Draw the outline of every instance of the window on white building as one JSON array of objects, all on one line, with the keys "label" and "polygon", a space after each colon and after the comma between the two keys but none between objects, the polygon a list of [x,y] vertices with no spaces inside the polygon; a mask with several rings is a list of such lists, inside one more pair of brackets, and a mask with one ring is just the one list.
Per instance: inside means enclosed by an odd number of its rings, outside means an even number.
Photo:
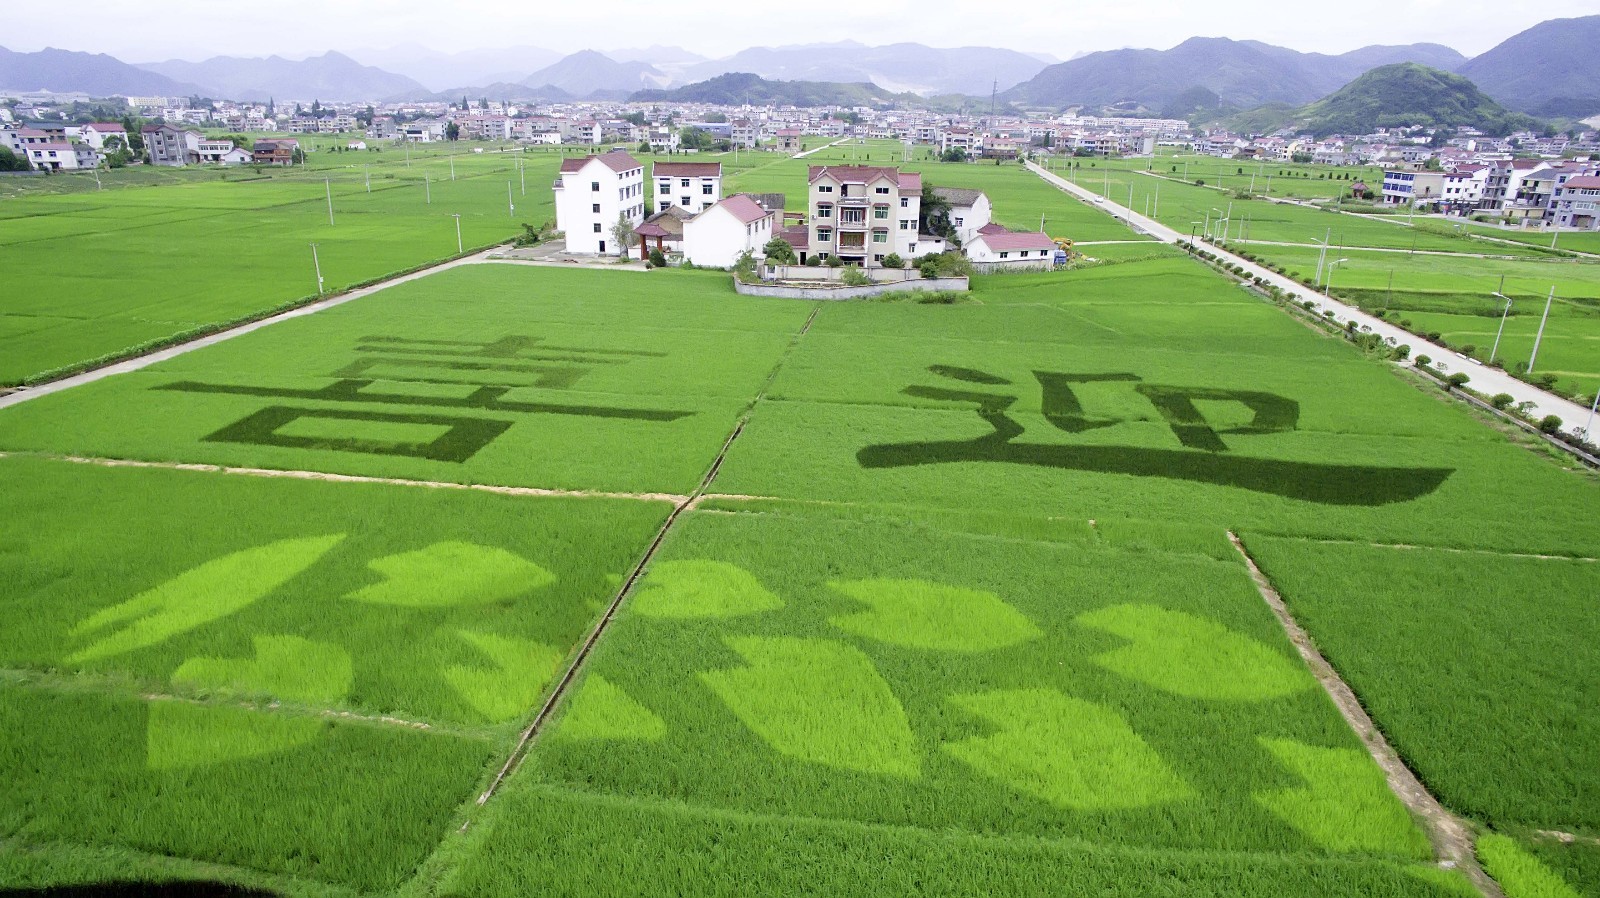
[{"label": "window on white building", "polygon": [[686,188],[690,186],[690,179],[684,178],[680,180],[680,186]]},{"label": "window on white building", "polygon": [[910,197],[900,197],[900,204],[901,208],[909,208],[910,201]]},{"label": "window on white building", "polygon": [[1009,256],[1009,252],[999,252],[999,259],[1007,259]]},{"label": "window on white building", "polygon": [[600,186],[599,182],[591,182],[591,192],[597,192],[600,190]]},{"label": "window on white building", "polygon": [[875,188],[875,193],[879,195],[888,195],[890,191],[888,187],[884,187],[880,186]]},{"label": "window on white building", "polygon": [[702,195],[710,196],[714,194],[714,186],[710,181],[702,183]]},{"label": "window on white building", "polygon": [[600,213],[601,209],[600,204],[596,203],[597,204],[592,204],[592,212],[596,214]]},{"label": "window on white building", "polygon": [[602,225],[598,222],[593,224],[593,233],[602,233]]},{"label": "window on white building", "polygon": [[832,240],[832,232],[831,228],[819,228],[817,232],[818,240],[822,242],[826,242]]},{"label": "window on white building", "polygon": [[829,204],[820,204],[817,208],[817,218],[831,218],[833,213],[833,206]]},{"label": "window on white building", "polygon": [[817,190],[820,193],[832,193],[834,188],[830,185],[818,185]]}]

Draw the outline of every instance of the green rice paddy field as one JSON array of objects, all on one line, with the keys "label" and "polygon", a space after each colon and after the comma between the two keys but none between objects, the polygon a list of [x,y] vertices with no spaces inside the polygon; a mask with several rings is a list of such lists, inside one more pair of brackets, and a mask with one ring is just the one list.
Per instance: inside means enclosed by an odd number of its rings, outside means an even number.
[{"label": "green rice paddy field", "polygon": [[[1281,267],[1307,285],[1315,281],[1321,240],[1330,243],[1326,260],[1345,260],[1332,270],[1333,295],[1373,312],[1386,311],[1418,334],[1437,333],[1459,351],[1471,346],[1474,358],[1489,362],[1504,305],[1491,295],[1501,291],[1514,300],[1496,357],[1508,368],[1529,361],[1548,292],[1554,286],[1557,296],[1533,372],[1554,374],[1561,392],[1591,396],[1600,388],[1600,263],[1592,258],[1552,255],[1547,241],[1479,226],[1470,233],[1518,239],[1511,243],[1470,238],[1451,223],[1418,217],[1413,225],[1405,216],[1359,216],[1255,199],[1240,199],[1227,192],[1150,176],[1136,160],[1070,160],[1080,167],[1065,169],[1068,159],[1052,162],[1063,176],[1117,203],[1132,206],[1180,232],[1204,233],[1208,222],[1219,237],[1216,221],[1232,214],[1226,229],[1230,247]],[[1584,250],[1586,235],[1573,235],[1565,247]],[[1157,175],[1172,163],[1164,159],[1157,162]]]},{"label": "green rice paddy field", "polygon": [[[1461,407],[1154,243],[1111,263],[1058,273],[986,276],[959,302],[812,303],[736,296],[725,273],[572,270],[490,262],[458,267],[151,366],[0,410],[0,793],[0,890],[193,880],[299,895],[744,895],[1469,896],[1316,679],[1257,590],[1235,534],[1424,785],[1480,833],[1479,855],[1513,898],[1600,894],[1596,719],[1600,529],[1597,478],[1486,426]],[[1101,214],[1035,182],[1033,202],[1069,216]],[[984,189],[1030,193],[1002,167]],[[775,162],[757,156],[738,177],[766,178]],[[218,183],[218,209],[251,207]]]}]

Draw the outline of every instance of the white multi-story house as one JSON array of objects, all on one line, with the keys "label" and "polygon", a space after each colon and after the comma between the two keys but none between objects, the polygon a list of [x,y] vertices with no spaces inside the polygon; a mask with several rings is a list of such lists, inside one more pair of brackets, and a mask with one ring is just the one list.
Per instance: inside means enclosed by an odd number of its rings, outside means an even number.
[{"label": "white multi-story house", "polygon": [[1475,208],[1481,200],[1489,169],[1485,167],[1464,167],[1444,174],[1440,200],[1442,206],[1449,210],[1467,210]]},{"label": "white multi-story house", "polygon": [[738,119],[733,122],[730,131],[730,139],[734,145],[753,149],[757,144],[760,132],[759,126],[747,119]]},{"label": "white multi-story house", "polygon": [[661,211],[671,206],[677,206],[692,214],[697,214],[722,199],[721,163],[704,163],[654,162],[652,168],[655,210]]},{"label": "white multi-story house", "polygon": [[919,226],[922,184],[920,175],[887,166],[811,166],[808,175],[809,250],[821,259],[836,256],[842,261],[868,267],[880,266],[887,255],[896,254],[907,260],[927,253],[926,247],[919,253]]},{"label": "white multi-story house", "polygon": [[963,247],[971,242],[983,227],[991,222],[992,207],[989,198],[982,191],[970,189],[934,187],[932,192],[950,205],[950,220]]},{"label": "white multi-story house", "polygon": [[148,161],[151,165],[164,166],[183,166],[199,161],[199,145],[202,135],[197,131],[177,128],[164,124],[146,126],[141,129]]},{"label": "white multi-story house", "polygon": [[1444,182],[1444,173],[1438,172],[1397,170],[1385,170],[1382,188],[1382,197],[1384,202],[1390,204],[1403,204],[1424,205],[1438,202],[1442,194]]},{"label": "white multi-story house", "polygon": [[682,250],[685,259],[699,266],[731,267],[745,251],[760,255],[765,245],[772,237],[775,216],[747,195],[738,194],[719,201],[683,224]]},{"label": "white multi-story house", "polygon": [[554,189],[558,229],[564,232],[567,252],[605,255],[622,253],[628,248],[619,246],[611,232],[619,218],[625,218],[637,228],[644,220],[645,194],[643,165],[626,151],[614,150],[603,154],[564,159]]},{"label": "white multi-story house", "polygon": [[254,158],[249,151],[237,146],[230,140],[214,140],[202,139],[198,146],[199,159],[201,163],[228,165],[240,165],[250,163]]},{"label": "white multi-story house", "polygon": [[1600,176],[1590,174],[1571,177],[1557,187],[1553,203],[1554,216],[1553,221],[1556,226],[1594,230],[1600,230]]},{"label": "white multi-story house", "polygon": [[80,134],[83,141],[95,150],[100,151],[105,149],[105,142],[108,138],[115,137],[120,139],[124,148],[128,145],[128,139],[124,126],[119,123],[111,123],[96,122],[82,125]]}]

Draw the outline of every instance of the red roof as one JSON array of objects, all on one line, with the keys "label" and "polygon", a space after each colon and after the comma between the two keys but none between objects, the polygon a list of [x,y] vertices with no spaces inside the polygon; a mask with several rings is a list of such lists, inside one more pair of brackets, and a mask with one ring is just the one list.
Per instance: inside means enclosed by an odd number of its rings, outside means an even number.
[{"label": "red roof", "polygon": [[824,166],[810,166],[808,172],[808,183],[814,183],[824,174],[841,183],[867,183],[884,177],[904,188],[921,190],[920,174],[899,172],[896,168],[889,167],[844,165]]},{"label": "red roof", "polygon": [[82,126],[86,128],[92,127],[98,130],[106,130],[123,131],[125,134],[125,128],[121,123],[99,122],[93,122]]},{"label": "red roof", "polygon": [[1564,186],[1568,188],[1600,188],[1600,176],[1590,175],[1574,177],[1566,181]]},{"label": "red roof", "polygon": [[663,177],[721,177],[721,163],[715,162],[708,163],[698,162],[655,162],[652,169],[654,176]]},{"label": "red roof", "polygon": [[809,250],[809,230],[804,224],[783,228],[779,235],[796,250]]},{"label": "red roof", "polygon": [[978,233],[982,235],[992,235],[1009,233],[1008,229],[996,223],[989,223],[979,228]]},{"label": "red roof", "polygon": [[993,251],[1029,250],[1036,249],[1055,249],[1056,245],[1050,237],[1042,232],[1025,233],[1020,231],[1000,234],[984,234],[974,239],[980,239]]},{"label": "red roof", "polygon": [[772,215],[746,194],[737,194],[722,200],[711,208],[720,207],[731,213],[741,222],[747,224],[759,221]]},{"label": "red roof", "polygon": [[657,224],[651,222],[647,222],[635,228],[635,234],[642,237],[647,237],[676,238],[680,235],[671,234]]},{"label": "red roof", "polygon": [[598,160],[609,168],[618,173],[643,167],[641,163],[625,151],[615,150],[599,155],[593,155],[563,159],[560,170],[561,173],[571,173],[579,171],[591,161]]}]

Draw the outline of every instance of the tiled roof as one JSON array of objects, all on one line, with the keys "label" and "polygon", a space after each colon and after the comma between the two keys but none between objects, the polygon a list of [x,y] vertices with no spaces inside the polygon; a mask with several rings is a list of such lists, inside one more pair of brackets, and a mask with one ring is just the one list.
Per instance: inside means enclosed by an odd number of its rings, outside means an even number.
[{"label": "tiled roof", "polygon": [[808,183],[814,183],[824,174],[841,183],[866,183],[884,177],[904,187],[908,178],[916,180],[916,189],[920,190],[920,175],[899,172],[892,167],[842,165],[832,166],[821,166],[810,166],[808,173]]},{"label": "tiled roof", "polygon": [[993,251],[1029,250],[1036,249],[1053,249],[1057,246],[1049,236],[1041,232],[1026,233],[1021,232],[998,234],[983,234],[974,240],[981,240]]},{"label": "tiled roof", "polygon": [[753,223],[767,217],[771,214],[747,195],[738,194],[724,199],[711,208],[720,207],[733,214],[737,219],[746,224]]},{"label": "tiled roof", "polygon": [[1600,188],[1600,176],[1590,175],[1585,175],[1572,178],[1565,182],[1565,187],[1570,188]]},{"label": "tiled roof", "polygon": [[597,160],[615,172],[619,173],[630,170],[642,168],[642,164],[625,151],[613,150],[603,154],[564,159],[560,169],[561,173],[570,173],[579,171],[591,161]]},{"label": "tiled roof", "polygon": [[972,206],[985,195],[982,191],[973,189],[940,187],[932,187],[934,195],[944,200],[954,206]]},{"label": "tiled roof", "polygon": [[803,225],[785,227],[778,235],[792,246],[796,251],[809,250],[809,229]]},{"label": "tiled roof", "polygon": [[992,235],[1009,233],[1009,229],[992,222],[979,228],[978,233],[984,235]]},{"label": "tiled roof", "polygon": [[720,177],[722,173],[721,163],[687,162],[654,162],[652,168],[653,176],[662,177]]}]

